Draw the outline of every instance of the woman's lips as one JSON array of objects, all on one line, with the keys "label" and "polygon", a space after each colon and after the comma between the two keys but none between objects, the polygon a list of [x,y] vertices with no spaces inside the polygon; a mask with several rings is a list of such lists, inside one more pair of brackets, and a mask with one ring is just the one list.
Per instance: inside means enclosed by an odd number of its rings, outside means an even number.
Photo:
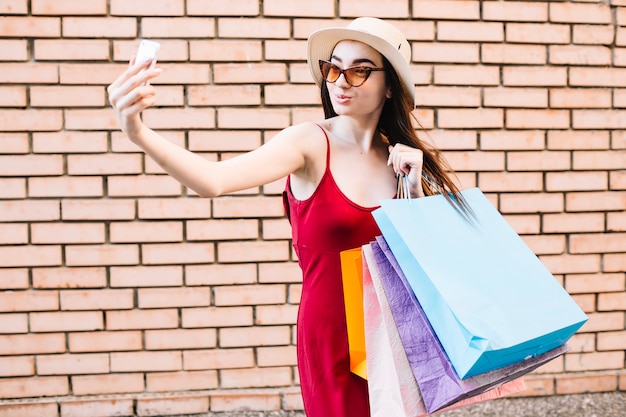
[{"label": "woman's lips", "polygon": [[344,104],[350,101],[351,99],[351,97],[346,95],[337,95],[336,94],[335,99],[338,104]]}]

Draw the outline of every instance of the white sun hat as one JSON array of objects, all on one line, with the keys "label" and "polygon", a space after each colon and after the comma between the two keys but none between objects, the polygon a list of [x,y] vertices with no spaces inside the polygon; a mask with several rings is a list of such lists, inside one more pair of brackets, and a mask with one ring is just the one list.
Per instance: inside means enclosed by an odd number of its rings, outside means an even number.
[{"label": "white sun hat", "polygon": [[319,65],[319,60],[329,60],[337,43],[343,40],[352,40],[364,43],[375,49],[387,59],[395,70],[402,84],[409,94],[414,105],[415,97],[414,84],[410,68],[411,54],[411,46],[399,29],[387,22],[377,18],[367,17],[362,17],[354,20],[346,27],[335,27],[318,30],[309,36],[307,50],[308,65],[316,84],[320,87],[323,79]]}]

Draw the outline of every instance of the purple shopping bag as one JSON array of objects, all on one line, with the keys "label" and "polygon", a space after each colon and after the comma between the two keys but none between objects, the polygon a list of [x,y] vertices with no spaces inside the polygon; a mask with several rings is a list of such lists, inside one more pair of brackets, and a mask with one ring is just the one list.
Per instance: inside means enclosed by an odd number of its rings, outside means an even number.
[{"label": "purple shopping bag", "polygon": [[387,299],[412,370],[421,392],[424,403],[428,412],[432,413],[464,399],[478,395],[522,376],[565,353],[570,349],[563,345],[536,357],[502,368],[462,379],[456,374],[445,352],[430,325],[403,273],[386,243],[383,237],[378,237],[371,245],[376,263]]}]

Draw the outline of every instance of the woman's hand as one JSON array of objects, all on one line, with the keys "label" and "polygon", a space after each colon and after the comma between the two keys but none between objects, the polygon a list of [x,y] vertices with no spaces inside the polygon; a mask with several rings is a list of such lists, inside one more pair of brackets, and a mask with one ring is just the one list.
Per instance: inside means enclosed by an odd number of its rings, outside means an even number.
[{"label": "woman's hand", "polygon": [[397,144],[394,146],[389,146],[389,152],[388,165],[392,166],[396,174],[403,175],[407,175],[408,181],[411,188],[410,192],[412,196],[423,197],[424,193],[421,179],[422,175],[423,161],[423,152],[418,149],[401,144]]},{"label": "woman's hand", "polygon": [[138,136],[144,126],[140,117],[141,112],[147,108],[154,105],[156,100],[154,87],[146,82],[162,73],[160,69],[154,69],[142,71],[150,65],[149,61],[136,63],[134,55],[130,61],[128,69],[117,78],[107,89],[109,100],[115,112],[122,131],[132,140]]}]

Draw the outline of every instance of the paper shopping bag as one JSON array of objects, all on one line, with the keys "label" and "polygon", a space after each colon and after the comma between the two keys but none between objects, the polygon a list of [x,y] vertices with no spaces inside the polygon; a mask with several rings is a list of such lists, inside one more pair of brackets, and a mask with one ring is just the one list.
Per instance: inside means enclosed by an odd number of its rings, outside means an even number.
[{"label": "paper shopping bag", "polygon": [[378,271],[373,259],[372,251],[368,244],[362,247],[363,259],[363,296],[365,335],[367,358],[368,391],[371,417],[414,417],[428,415],[419,389],[402,344],[378,277]]},{"label": "paper shopping bag", "polygon": [[587,320],[586,316],[479,189],[475,188],[461,192],[475,214],[469,222],[441,195],[408,200],[384,200],[373,214],[383,235],[459,377],[466,378],[514,364],[547,352],[563,345]]},{"label": "paper shopping bag", "polygon": [[367,378],[365,333],[364,328],[362,261],[361,248],[355,248],[340,253],[344,299],[346,318],[350,364],[350,370],[363,378]]},{"label": "paper shopping bag", "polygon": [[380,279],[391,312],[413,373],[419,386],[427,411],[433,412],[467,398],[473,398],[509,381],[515,380],[568,351],[568,347],[564,345],[538,356],[510,366],[461,380],[456,374],[422,310],[418,301],[408,285],[407,281],[382,237],[378,239],[370,244],[372,254],[377,270],[377,274],[371,273],[373,280]]},{"label": "paper shopping bag", "polygon": [[[417,417],[427,415],[431,412],[448,410],[498,398],[525,390],[525,384],[521,377],[493,388],[494,384],[485,387],[485,392],[478,393],[478,390],[467,391],[449,398],[445,403],[452,404],[442,409],[440,404],[433,406],[432,398],[443,398],[437,392],[425,392],[430,409],[429,411],[426,406],[403,345],[381,280],[381,272],[378,268],[372,245],[362,246],[363,262],[364,317],[367,353],[368,385],[371,417]],[[433,372],[426,380],[441,378],[437,369],[438,363],[424,363],[426,372]],[[428,342],[438,344],[437,339],[433,338]],[[445,389],[445,376],[440,386]],[[427,351],[429,347],[423,346],[423,350]],[[429,385],[436,388],[434,384]]]}]

